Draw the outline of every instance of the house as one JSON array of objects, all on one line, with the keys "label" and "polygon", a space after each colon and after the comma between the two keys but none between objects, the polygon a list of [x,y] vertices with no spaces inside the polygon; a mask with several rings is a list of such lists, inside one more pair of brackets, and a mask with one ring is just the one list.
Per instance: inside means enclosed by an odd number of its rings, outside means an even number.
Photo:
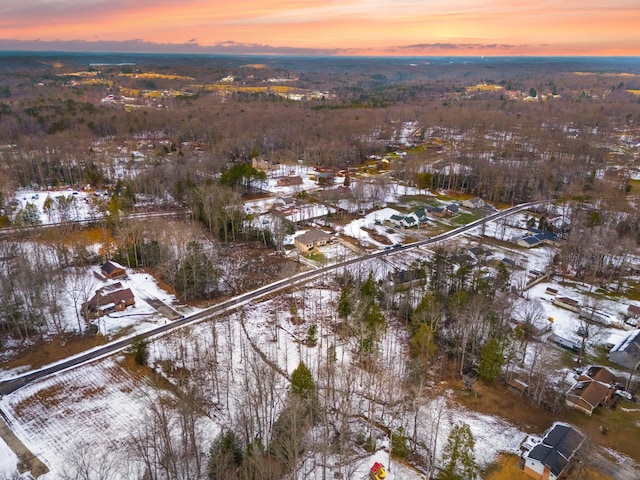
[{"label": "house", "polygon": [[581,411],[587,415],[591,415],[597,406],[606,404],[611,398],[615,390],[616,377],[610,371],[603,367],[596,366],[592,366],[578,377],[577,381],[568,391],[566,397],[565,402],[568,407]]},{"label": "house", "polygon": [[535,228],[529,228],[527,234],[521,237],[515,238],[515,243],[520,246],[527,248],[531,248],[541,245],[560,246],[561,240],[552,232],[540,230]]},{"label": "house", "polygon": [[425,278],[425,274],[424,270],[418,269],[411,269],[407,270],[397,270],[393,272],[388,272],[387,279],[395,284],[402,284],[409,283],[421,278]]},{"label": "house", "polygon": [[439,218],[445,217],[448,213],[447,209],[443,207],[427,205],[426,207],[426,211],[433,216]]},{"label": "house", "polygon": [[252,158],[252,167],[259,171],[268,172],[277,168],[277,166],[270,161],[261,156],[257,156]]},{"label": "house", "polygon": [[389,220],[392,224],[397,227],[401,227],[404,226],[403,219],[404,221],[404,216],[396,214],[392,214]]},{"label": "house", "polygon": [[125,268],[121,265],[112,261],[108,260],[103,264],[101,266],[101,272],[106,278],[111,279],[125,278],[127,275]]},{"label": "house", "polygon": [[447,211],[451,214],[457,214],[459,211],[459,207],[457,204],[453,203],[446,206]]},{"label": "house", "polygon": [[415,216],[420,226],[428,223],[428,217],[424,208],[420,207],[413,212],[412,213],[413,216]]},{"label": "house", "polygon": [[509,267],[514,268],[517,266],[517,263],[513,260],[507,257],[503,257],[505,258],[502,258],[502,262],[509,266]]},{"label": "house", "polygon": [[616,345],[614,345],[608,353],[608,360],[618,365],[631,369],[636,369],[640,364],[640,329],[630,330]]},{"label": "house", "polygon": [[281,177],[277,179],[277,185],[280,186],[294,186],[301,185],[303,184],[303,180],[300,176],[296,175],[293,176]]},{"label": "house", "polygon": [[[410,228],[414,227],[421,226],[428,223],[428,218],[424,208],[421,207],[406,215],[394,214],[389,218],[390,221],[394,226],[399,227]],[[427,207],[428,210],[430,207]]]},{"label": "house", "polygon": [[291,207],[295,205],[296,204],[296,200],[294,198],[290,197],[277,197],[275,202],[274,203],[279,206],[282,207]]},{"label": "house", "polygon": [[462,201],[462,206],[473,209],[481,208],[485,206],[487,204],[479,197],[474,197],[474,198]]},{"label": "house", "polygon": [[640,318],[640,307],[633,305],[629,305],[627,311],[627,315],[631,318],[636,318],[636,319]]},{"label": "house", "polygon": [[333,175],[329,172],[319,172],[317,173],[313,173],[315,174],[309,176],[310,179],[314,179],[318,185],[329,185],[333,183]]},{"label": "house", "polygon": [[332,236],[322,230],[314,229],[295,237],[294,242],[299,252],[304,254],[317,247],[326,245],[328,243],[332,240]]},{"label": "house", "polygon": [[519,246],[521,246],[525,248],[530,248],[538,246],[542,244],[542,241],[536,237],[531,235],[527,235],[522,237],[517,238],[516,243]]},{"label": "house", "polygon": [[584,436],[570,425],[556,422],[552,426],[545,434],[539,443],[534,446],[523,455],[524,461],[524,472],[535,479],[544,480],[557,480],[568,468],[569,464],[580,448],[585,440]]},{"label": "house", "polygon": [[468,251],[472,258],[476,261],[481,261],[489,259],[493,254],[490,250],[482,248],[481,246],[474,246],[476,247],[469,248]]},{"label": "house", "polygon": [[553,304],[559,307],[579,313],[580,309],[580,306],[578,301],[574,299],[567,297],[555,297],[552,301]]},{"label": "house", "polygon": [[133,293],[130,288],[122,289],[122,284],[118,283],[101,288],[96,291],[95,295],[87,302],[82,305],[82,310],[83,314],[87,320],[104,316],[115,311],[124,311],[127,307],[135,305],[135,298]]}]

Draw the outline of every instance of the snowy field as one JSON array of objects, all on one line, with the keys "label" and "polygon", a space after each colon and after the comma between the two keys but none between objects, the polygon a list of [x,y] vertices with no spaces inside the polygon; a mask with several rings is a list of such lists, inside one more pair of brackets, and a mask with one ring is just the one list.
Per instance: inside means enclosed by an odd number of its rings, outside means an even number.
[{"label": "snowy field", "polygon": [[[388,328],[380,340],[384,378],[353,367],[358,344],[354,339],[344,340],[335,334],[337,289],[324,283],[329,279],[288,294],[245,306],[242,310],[213,322],[204,322],[151,342],[149,363],[174,386],[179,384],[178,371],[194,371],[189,383],[198,385],[204,398],[210,399],[197,423],[197,430],[204,454],[220,430],[238,424],[249,409],[258,408],[265,413],[256,427],[267,433],[283,407],[291,373],[302,359],[312,371],[322,393],[328,387],[326,373],[329,346],[334,346],[337,369],[335,381],[344,397],[343,412],[335,412],[335,421],[348,421],[355,432],[371,428],[354,414],[370,415],[377,422],[396,428],[401,425],[413,432],[412,416],[384,406],[399,400],[392,379],[403,376],[404,364],[396,360],[404,356],[405,334],[402,329]],[[119,459],[121,469],[141,468],[127,451],[135,440],[141,420],[149,417],[151,401],[159,395],[172,395],[167,391],[160,391],[128,369],[121,354],[70,370],[28,386],[1,399],[0,406],[15,427],[16,435],[52,470],[41,479],[52,480],[71,465],[77,452],[90,452],[98,458],[108,455]],[[435,434],[433,419],[440,415],[436,451],[440,456],[450,428],[457,422],[468,422],[476,438],[476,454],[479,464],[486,465],[501,451],[514,451],[524,433],[500,419],[467,411],[448,398],[447,392],[440,400],[429,401],[418,407],[416,427],[421,438],[433,438]],[[331,478],[338,472],[349,478],[362,478],[376,460],[389,466],[388,439],[379,431],[376,451],[370,454],[360,449],[350,460],[330,455],[324,464]],[[387,479],[424,479],[421,473],[392,461]],[[312,458],[307,458],[301,471],[314,478],[321,472]],[[317,343],[311,347],[307,342],[310,325],[317,325]],[[5,472],[10,470],[15,458],[4,462]],[[270,395],[255,395],[266,388]]]},{"label": "snowy field", "polygon": [[[183,305],[175,305],[176,297],[162,289],[151,275],[142,272],[138,273],[131,269],[127,269],[127,277],[122,279],[102,281],[95,276],[94,272],[99,272],[100,268],[96,266],[85,271],[82,277],[69,283],[64,290],[63,313],[61,317],[65,321],[61,326],[64,331],[77,331],[80,326],[84,329],[85,322],[81,315],[81,303],[85,300],[77,296],[74,303],[74,292],[82,288],[88,300],[97,289],[110,285],[121,283],[123,289],[130,288],[135,297],[135,305],[128,307],[124,311],[110,313],[95,321],[101,334],[111,337],[125,330],[130,337],[142,333],[169,321],[150,305],[147,300],[154,299],[159,300],[177,310],[184,315],[196,313],[199,309]],[[10,370],[0,370],[0,380],[7,379],[31,369],[26,366]]]},{"label": "snowy field", "polygon": [[[28,204],[34,206],[37,210],[38,217],[41,224],[45,225],[64,221],[80,221],[95,217],[97,214],[93,200],[93,194],[89,192],[74,190],[70,188],[66,190],[21,190],[16,193],[15,199],[17,202],[16,211],[26,209]],[[45,207],[46,200],[51,198],[51,207],[48,211]],[[61,209],[57,206],[61,204],[65,204]]]}]

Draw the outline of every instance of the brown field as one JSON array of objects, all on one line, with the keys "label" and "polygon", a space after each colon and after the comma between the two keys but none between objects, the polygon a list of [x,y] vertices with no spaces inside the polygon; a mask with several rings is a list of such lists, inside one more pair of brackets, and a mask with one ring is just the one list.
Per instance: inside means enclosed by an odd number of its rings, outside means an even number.
[{"label": "brown field", "polygon": [[[502,453],[486,474],[481,477],[485,480],[531,480],[532,477],[525,474],[523,470],[518,456],[512,454]],[[566,478],[566,480],[611,480],[611,477],[600,473],[589,467],[584,467],[579,471],[573,470]]]},{"label": "brown field", "polygon": [[[592,443],[617,451],[636,461],[640,461],[640,406],[632,402],[620,398],[616,400],[613,407],[599,407],[591,417],[575,410],[566,409],[554,414],[543,408],[531,404],[525,399],[501,385],[488,386],[479,381],[473,385],[474,394],[469,393],[459,381],[455,387],[458,399],[466,407],[479,412],[501,417],[530,433],[541,434],[555,421],[562,421],[573,425],[589,438]],[[606,429],[606,434],[601,433],[600,426]]]},{"label": "brown field", "polygon": [[177,75],[169,74],[164,74],[149,72],[146,73],[136,73],[126,74],[122,73],[118,76],[127,77],[141,79],[156,79],[177,80],[192,81],[196,79],[193,77]]}]

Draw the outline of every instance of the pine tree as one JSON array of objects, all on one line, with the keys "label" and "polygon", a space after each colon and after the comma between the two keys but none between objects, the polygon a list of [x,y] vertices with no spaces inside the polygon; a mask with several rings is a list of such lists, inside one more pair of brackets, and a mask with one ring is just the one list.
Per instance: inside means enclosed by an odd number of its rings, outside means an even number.
[{"label": "pine tree", "polygon": [[348,285],[345,285],[342,289],[340,297],[338,304],[338,316],[341,318],[346,320],[353,311],[353,308],[350,297],[350,289]]},{"label": "pine tree", "polygon": [[135,362],[140,365],[146,365],[148,358],[148,343],[141,337],[136,337],[132,342],[131,346],[134,357]]},{"label": "pine tree", "polygon": [[315,388],[314,380],[310,371],[306,365],[301,361],[298,366],[293,372],[291,376],[291,393],[302,398],[308,399],[312,398]]},{"label": "pine tree", "polygon": [[219,434],[211,447],[208,468],[209,475],[208,476],[210,480],[229,479],[238,477],[234,474],[242,464],[244,456],[240,439],[232,430],[228,430]]},{"label": "pine tree", "polygon": [[444,449],[442,463],[444,466],[436,478],[439,480],[471,480],[475,478],[478,472],[478,468],[475,461],[475,456],[474,452],[475,440],[468,424],[464,423],[458,425],[454,425],[448,437],[447,443]]},{"label": "pine tree", "polygon": [[485,344],[480,354],[479,362],[477,371],[480,378],[488,383],[492,383],[497,379],[501,372],[502,366],[504,362],[503,351],[502,345],[497,339],[491,338]]}]

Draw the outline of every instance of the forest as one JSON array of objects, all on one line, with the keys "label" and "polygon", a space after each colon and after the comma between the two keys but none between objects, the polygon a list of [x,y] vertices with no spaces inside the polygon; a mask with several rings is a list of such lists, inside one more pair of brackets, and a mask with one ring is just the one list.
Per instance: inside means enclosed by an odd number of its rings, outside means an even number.
[{"label": "forest", "polygon": [[[531,208],[480,235],[490,248],[506,248],[509,229],[537,229],[551,234],[558,244],[536,256],[545,276],[590,293],[591,316],[612,298],[629,303],[640,296],[637,259],[640,242],[640,64],[556,59],[540,69],[540,60],[462,62],[291,58],[187,58],[135,57],[136,63],[93,64],[82,56],[35,56],[12,57],[0,71],[0,341],[0,369],[29,366],[28,354],[49,343],[61,346],[48,360],[60,360],[65,343],[99,344],[85,308],[97,285],[86,280],[89,269],[107,260],[151,276],[183,306],[203,308],[305,270],[315,259],[293,257],[292,234],[320,225],[338,236],[344,226],[388,206],[409,214],[411,204],[428,205],[438,195],[450,202],[479,197],[497,210],[531,201]],[[535,412],[506,418],[513,424],[571,418],[565,409],[566,380],[557,382],[557,363],[569,364],[560,352],[549,355],[541,339],[550,318],[539,299],[530,297],[527,270],[469,252],[469,244],[442,242],[425,254],[391,265],[369,259],[267,299],[268,308],[251,304],[180,334],[153,342],[135,341],[123,369],[145,385],[144,421],[127,430],[120,463],[112,464],[104,451],[57,446],[52,466],[67,465],[54,479],[201,479],[356,478],[355,459],[384,449],[419,478],[457,479],[486,478],[492,467],[474,457],[475,436],[466,422],[455,423],[442,434],[437,426],[447,418],[442,382],[458,382],[471,372],[489,389],[503,388],[515,379],[527,378],[526,402]],[[323,220],[286,217],[271,209],[268,223],[252,204],[273,197],[274,171],[298,172],[302,167],[317,177],[313,189],[300,182],[291,195],[298,207],[324,208]],[[577,364],[597,361],[603,328],[581,317]],[[616,442],[634,434],[622,428],[620,436],[602,436],[593,441],[640,461],[637,445]],[[282,358],[280,335],[292,337],[299,359]],[[445,226],[448,230],[488,213],[473,209]],[[70,193],[48,197],[40,207],[26,197],[37,191]],[[11,408],[17,417],[34,406],[30,404]],[[354,250],[370,254],[373,247],[360,244]],[[627,389],[633,387],[635,371],[628,373]],[[251,318],[252,308],[269,310]],[[398,269],[411,280],[396,280]],[[591,432],[599,427],[591,423],[581,426]]]}]

